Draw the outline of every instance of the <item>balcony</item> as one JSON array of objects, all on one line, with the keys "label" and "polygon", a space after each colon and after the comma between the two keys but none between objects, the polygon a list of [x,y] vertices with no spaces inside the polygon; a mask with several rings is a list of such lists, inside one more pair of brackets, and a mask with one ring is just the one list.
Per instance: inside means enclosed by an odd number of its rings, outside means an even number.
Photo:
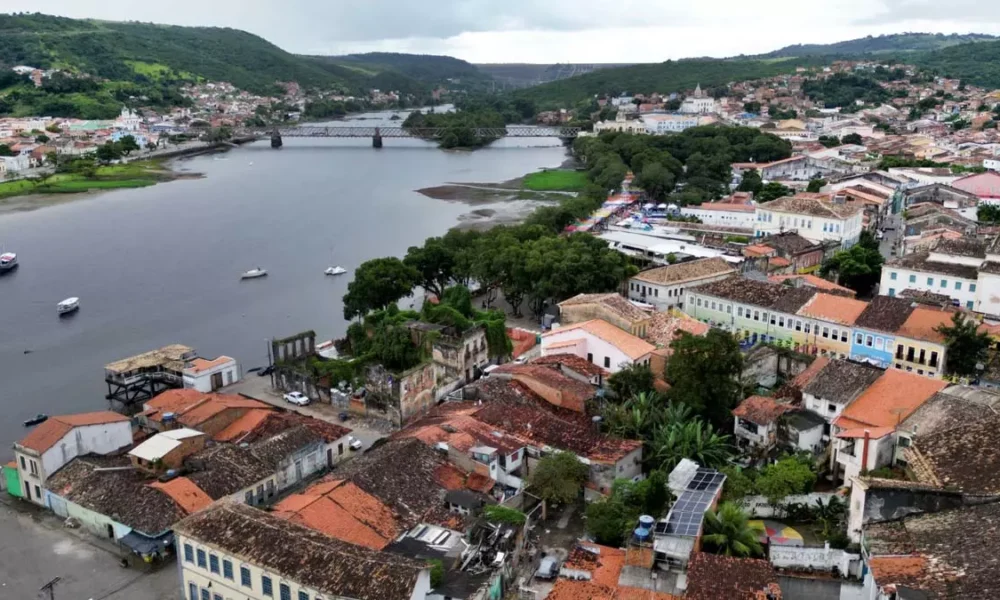
[{"label": "balcony", "polygon": [[734,429],[735,437],[742,438],[747,440],[752,444],[758,446],[766,446],[766,440],[765,436],[756,432],[750,430],[741,424],[737,424]]}]

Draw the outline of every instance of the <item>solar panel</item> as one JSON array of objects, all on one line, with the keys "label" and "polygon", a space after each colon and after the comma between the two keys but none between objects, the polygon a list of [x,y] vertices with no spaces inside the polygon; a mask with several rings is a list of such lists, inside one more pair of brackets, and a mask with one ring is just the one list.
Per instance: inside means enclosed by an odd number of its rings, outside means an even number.
[{"label": "solar panel", "polygon": [[667,523],[658,523],[654,533],[690,537],[696,537],[700,530],[705,512],[710,506],[724,482],[725,476],[712,469],[699,468],[691,480],[685,491],[681,493],[671,510]]}]

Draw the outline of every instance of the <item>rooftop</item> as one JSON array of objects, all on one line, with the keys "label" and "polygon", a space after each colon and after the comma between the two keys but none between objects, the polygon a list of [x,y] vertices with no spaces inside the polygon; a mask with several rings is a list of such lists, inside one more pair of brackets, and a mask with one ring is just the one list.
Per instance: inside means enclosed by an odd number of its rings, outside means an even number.
[{"label": "rooftop", "polygon": [[175,344],[137,355],[105,365],[105,370],[112,374],[121,374],[139,370],[161,367],[180,372],[185,368],[185,360],[194,356],[194,350],[186,346]]},{"label": "rooftop", "polygon": [[[884,372],[874,383],[843,411],[841,415],[833,424],[848,433],[853,429],[878,428],[894,428],[925,402],[947,386],[946,382],[929,378],[899,370],[891,369]],[[873,430],[872,437],[880,437]]]},{"label": "rooftop", "polygon": [[410,600],[421,571],[427,567],[424,563],[393,554],[377,552],[337,540],[314,530],[240,503],[222,502],[185,519],[176,526],[177,532],[254,565],[327,595],[365,600]]},{"label": "rooftop", "polygon": [[825,321],[845,325],[853,325],[868,306],[868,303],[851,298],[823,293],[817,293],[796,313],[801,316],[811,317]]},{"label": "rooftop", "polygon": [[111,411],[99,411],[95,412],[56,416],[51,417],[33,428],[30,433],[20,440],[16,445],[41,453],[45,452],[52,447],[74,428],[131,421],[127,416]]},{"label": "rooftop", "polygon": [[[585,359],[574,354],[562,353],[557,353],[534,358],[529,363],[536,365],[544,365],[568,370],[580,375],[592,378],[595,377],[608,377],[611,373],[600,366],[590,362]],[[654,319],[659,315],[654,315]]]},{"label": "rooftop", "polygon": [[132,449],[128,454],[147,461],[155,461],[161,459],[182,444],[185,439],[205,435],[200,432],[191,429],[183,428],[159,433],[151,437]]},{"label": "rooftop", "polygon": [[969,175],[951,183],[952,187],[975,195],[981,198],[995,198],[1000,197],[1000,173],[993,171],[988,171],[984,173]]},{"label": "rooftop", "polygon": [[233,445],[222,444],[205,449],[185,459],[185,466],[191,471],[186,475],[190,480],[214,500],[236,493],[260,482],[274,475],[275,471],[273,466],[256,457],[251,448]]},{"label": "rooftop", "polygon": [[627,322],[636,323],[641,322],[649,318],[650,314],[634,305],[627,299],[616,293],[607,293],[603,294],[580,294],[559,303],[560,308],[579,305],[598,304]]},{"label": "rooftop", "polygon": [[340,540],[380,551],[402,533],[392,510],[376,498],[366,493],[353,483],[338,479],[328,478],[311,486],[301,493],[292,495],[279,502],[272,511],[275,515],[321,532]]},{"label": "rooftop", "polygon": [[792,275],[774,275],[768,276],[768,280],[773,283],[783,283],[787,281],[799,283],[803,286],[812,287],[829,292],[833,292],[839,295],[854,297],[857,293],[853,290],[842,286],[818,276],[810,274],[794,274]]},{"label": "rooftop", "polygon": [[919,481],[972,494],[1000,494],[1000,483],[995,476],[1000,467],[1000,415],[990,414],[981,420],[972,422],[966,414],[966,423],[949,430],[940,430],[929,435],[921,435],[919,429],[913,445],[903,452],[911,468]]},{"label": "rooftop", "polygon": [[701,552],[694,554],[688,566],[688,585],[685,597],[688,600],[760,600],[770,594],[776,600],[780,600],[781,594],[777,575],[768,560],[729,557]]},{"label": "rooftop", "polygon": [[973,237],[968,238],[950,239],[943,239],[938,242],[933,251],[938,253],[956,256],[982,258],[986,258],[986,242]]},{"label": "rooftop", "polygon": [[732,411],[735,416],[759,425],[766,426],[776,421],[779,416],[791,408],[788,404],[783,404],[776,402],[773,398],[755,395],[747,398],[735,409]]},{"label": "rooftop", "polygon": [[740,277],[734,277],[718,281],[696,288],[698,293],[765,308],[778,310],[782,312],[795,313],[816,294],[816,290],[805,288],[797,288]]},{"label": "rooftop", "polygon": [[710,329],[709,325],[701,322],[679,311],[655,313],[647,326],[646,339],[659,347],[669,348],[673,342],[682,332],[698,336],[706,335]]},{"label": "rooftop", "polygon": [[225,411],[231,409],[272,409],[267,403],[232,394],[203,393],[192,389],[173,389],[164,392],[143,404],[145,409],[141,414],[151,421],[161,421],[165,414],[172,413],[178,422],[188,427],[195,428]]},{"label": "rooftop", "polygon": [[596,388],[590,384],[564,374],[557,368],[541,364],[517,364],[511,363],[500,366],[492,372],[491,376],[506,376],[524,381],[529,385],[540,384],[560,393],[559,400],[553,400],[561,406],[582,412],[585,410],[584,403],[595,396],[597,392]]},{"label": "rooftop", "polygon": [[236,361],[232,358],[227,356],[221,356],[213,360],[209,360],[201,358],[196,358],[189,363],[190,367],[186,368],[185,371],[195,375]]},{"label": "rooftop", "polygon": [[945,336],[936,330],[940,327],[951,325],[953,313],[943,310],[918,306],[912,312],[905,322],[897,331],[897,335],[917,340],[944,344]]},{"label": "rooftop", "polygon": [[971,600],[985,600],[995,598],[1000,592],[996,576],[1000,551],[1000,503],[994,502],[910,517],[901,520],[868,525],[864,531],[865,543],[875,560],[872,568],[878,584],[893,583],[923,591],[937,598],[959,598]]},{"label": "rooftop", "polygon": [[155,481],[148,485],[166,494],[183,509],[187,515],[203,509],[212,503],[212,499],[187,477],[177,477],[166,482]]},{"label": "rooftop", "polygon": [[915,271],[932,274],[939,274],[973,280],[977,280],[978,274],[977,267],[967,265],[932,261],[930,259],[930,252],[921,252],[891,259],[886,262],[885,267]]},{"label": "rooftop", "polygon": [[867,364],[838,359],[830,361],[803,390],[803,394],[809,394],[828,402],[845,405],[851,402],[866,390],[884,373],[883,369]]},{"label": "rooftop", "polygon": [[633,360],[641,358],[656,349],[656,348],[644,340],[624,331],[605,321],[598,319],[592,320],[562,327],[544,334],[542,338],[562,334],[576,330],[586,332],[614,346]]},{"label": "rooftop", "polygon": [[787,196],[759,205],[759,209],[792,214],[803,214],[816,217],[831,219],[846,219],[862,211],[862,206],[846,204],[838,204],[816,198],[799,196]]},{"label": "rooftop", "polygon": [[914,309],[911,301],[892,297],[879,295],[869,302],[867,307],[856,320],[854,325],[860,328],[890,333],[895,333],[907,320]]},{"label": "rooftop", "polygon": [[645,270],[632,278],[636,280],[654,284],[667,285],[680,283],[736,273],[735,269],[724,260],[720,258],[706,258]]},{"label": "rooftop", "polygon": [[761,239],[759,243],[771,248],[779,250],[791,255],[816,250],[822,247],[793,231],[787,231],[769,235]]}]

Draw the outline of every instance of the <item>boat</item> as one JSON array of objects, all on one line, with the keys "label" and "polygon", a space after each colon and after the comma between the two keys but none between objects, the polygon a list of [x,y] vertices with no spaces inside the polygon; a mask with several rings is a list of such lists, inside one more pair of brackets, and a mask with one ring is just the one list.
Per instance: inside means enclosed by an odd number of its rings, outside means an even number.
[{"label": "boat", "polygon": [[17,267],[17,254],[10,252],[6,252],[1,254],[0,255],[0,272],[8,271]]},{"label": "boat", "polygon": [[40,413],[34,417],[30,419],[24,421],[24,426],[29,427],[40,424],[48,419],[48,415]]},{"label": "boat", "polygon": [[258,267],[259,268],[252,269],[243,273],[240,279],[252,279],[259,278],[263,277],[267,275],[266,269],[262,269]]},{"label": "boat", "polygon": [[73,297],[59,302],[57,306],[57,312],[62,315],[71,313],[79,309],[80,303],[79,298]]},{"label": "boat", "polygon": [[347,272],[347,270],[340,266],[330,267],[324,271],[326,275],[332,275],[334,276],[343,274]]}]

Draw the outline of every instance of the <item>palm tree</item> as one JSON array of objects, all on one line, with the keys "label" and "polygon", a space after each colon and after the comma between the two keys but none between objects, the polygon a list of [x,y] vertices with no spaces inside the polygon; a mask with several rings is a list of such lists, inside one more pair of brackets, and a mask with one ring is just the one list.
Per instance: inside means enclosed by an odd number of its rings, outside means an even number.
[{"label": "palm tree", "polygon": [[634,395],[621,404],[606,404],[603,413],[608,430],[613,434],[619,437],[631,439],[646,439],[651,437],[652,431],[656,424],[662,421],[662,413],[663,397],[656,393],[643,392]]},{"label": "palm tree", "polygon": [[732,451],[729,441],[729,436],[716,433],[713,427],[700,419],[696,418],[690,421],[679,423],[664,423],[657,428],[650,443],[652,466],[669,473],[683,458],[691,459],[703,466],[716,468],[725,465],[731,455]]},{"label": "palm tree", "polygon": [[823,530],[822,534],[824,538],[829,537],[832,529],[838,526],[846,513],[846,507],[844,502],[835,496],[832,496],[825,505],[821,497],[816,500],[817,507],[813,509],[815,517],[823,526]]},{"label": "palm tree", "polygon": [[711,510],[705,513],[705,534],[702,538],[709,550],[717,554],[740,557],[754,557],[763,555],[763,548],[758,538],[762,533],[761,528],[749,525],[749,516],[737,505],[731,502],[725,502],[720,505],[716,511]]}]

